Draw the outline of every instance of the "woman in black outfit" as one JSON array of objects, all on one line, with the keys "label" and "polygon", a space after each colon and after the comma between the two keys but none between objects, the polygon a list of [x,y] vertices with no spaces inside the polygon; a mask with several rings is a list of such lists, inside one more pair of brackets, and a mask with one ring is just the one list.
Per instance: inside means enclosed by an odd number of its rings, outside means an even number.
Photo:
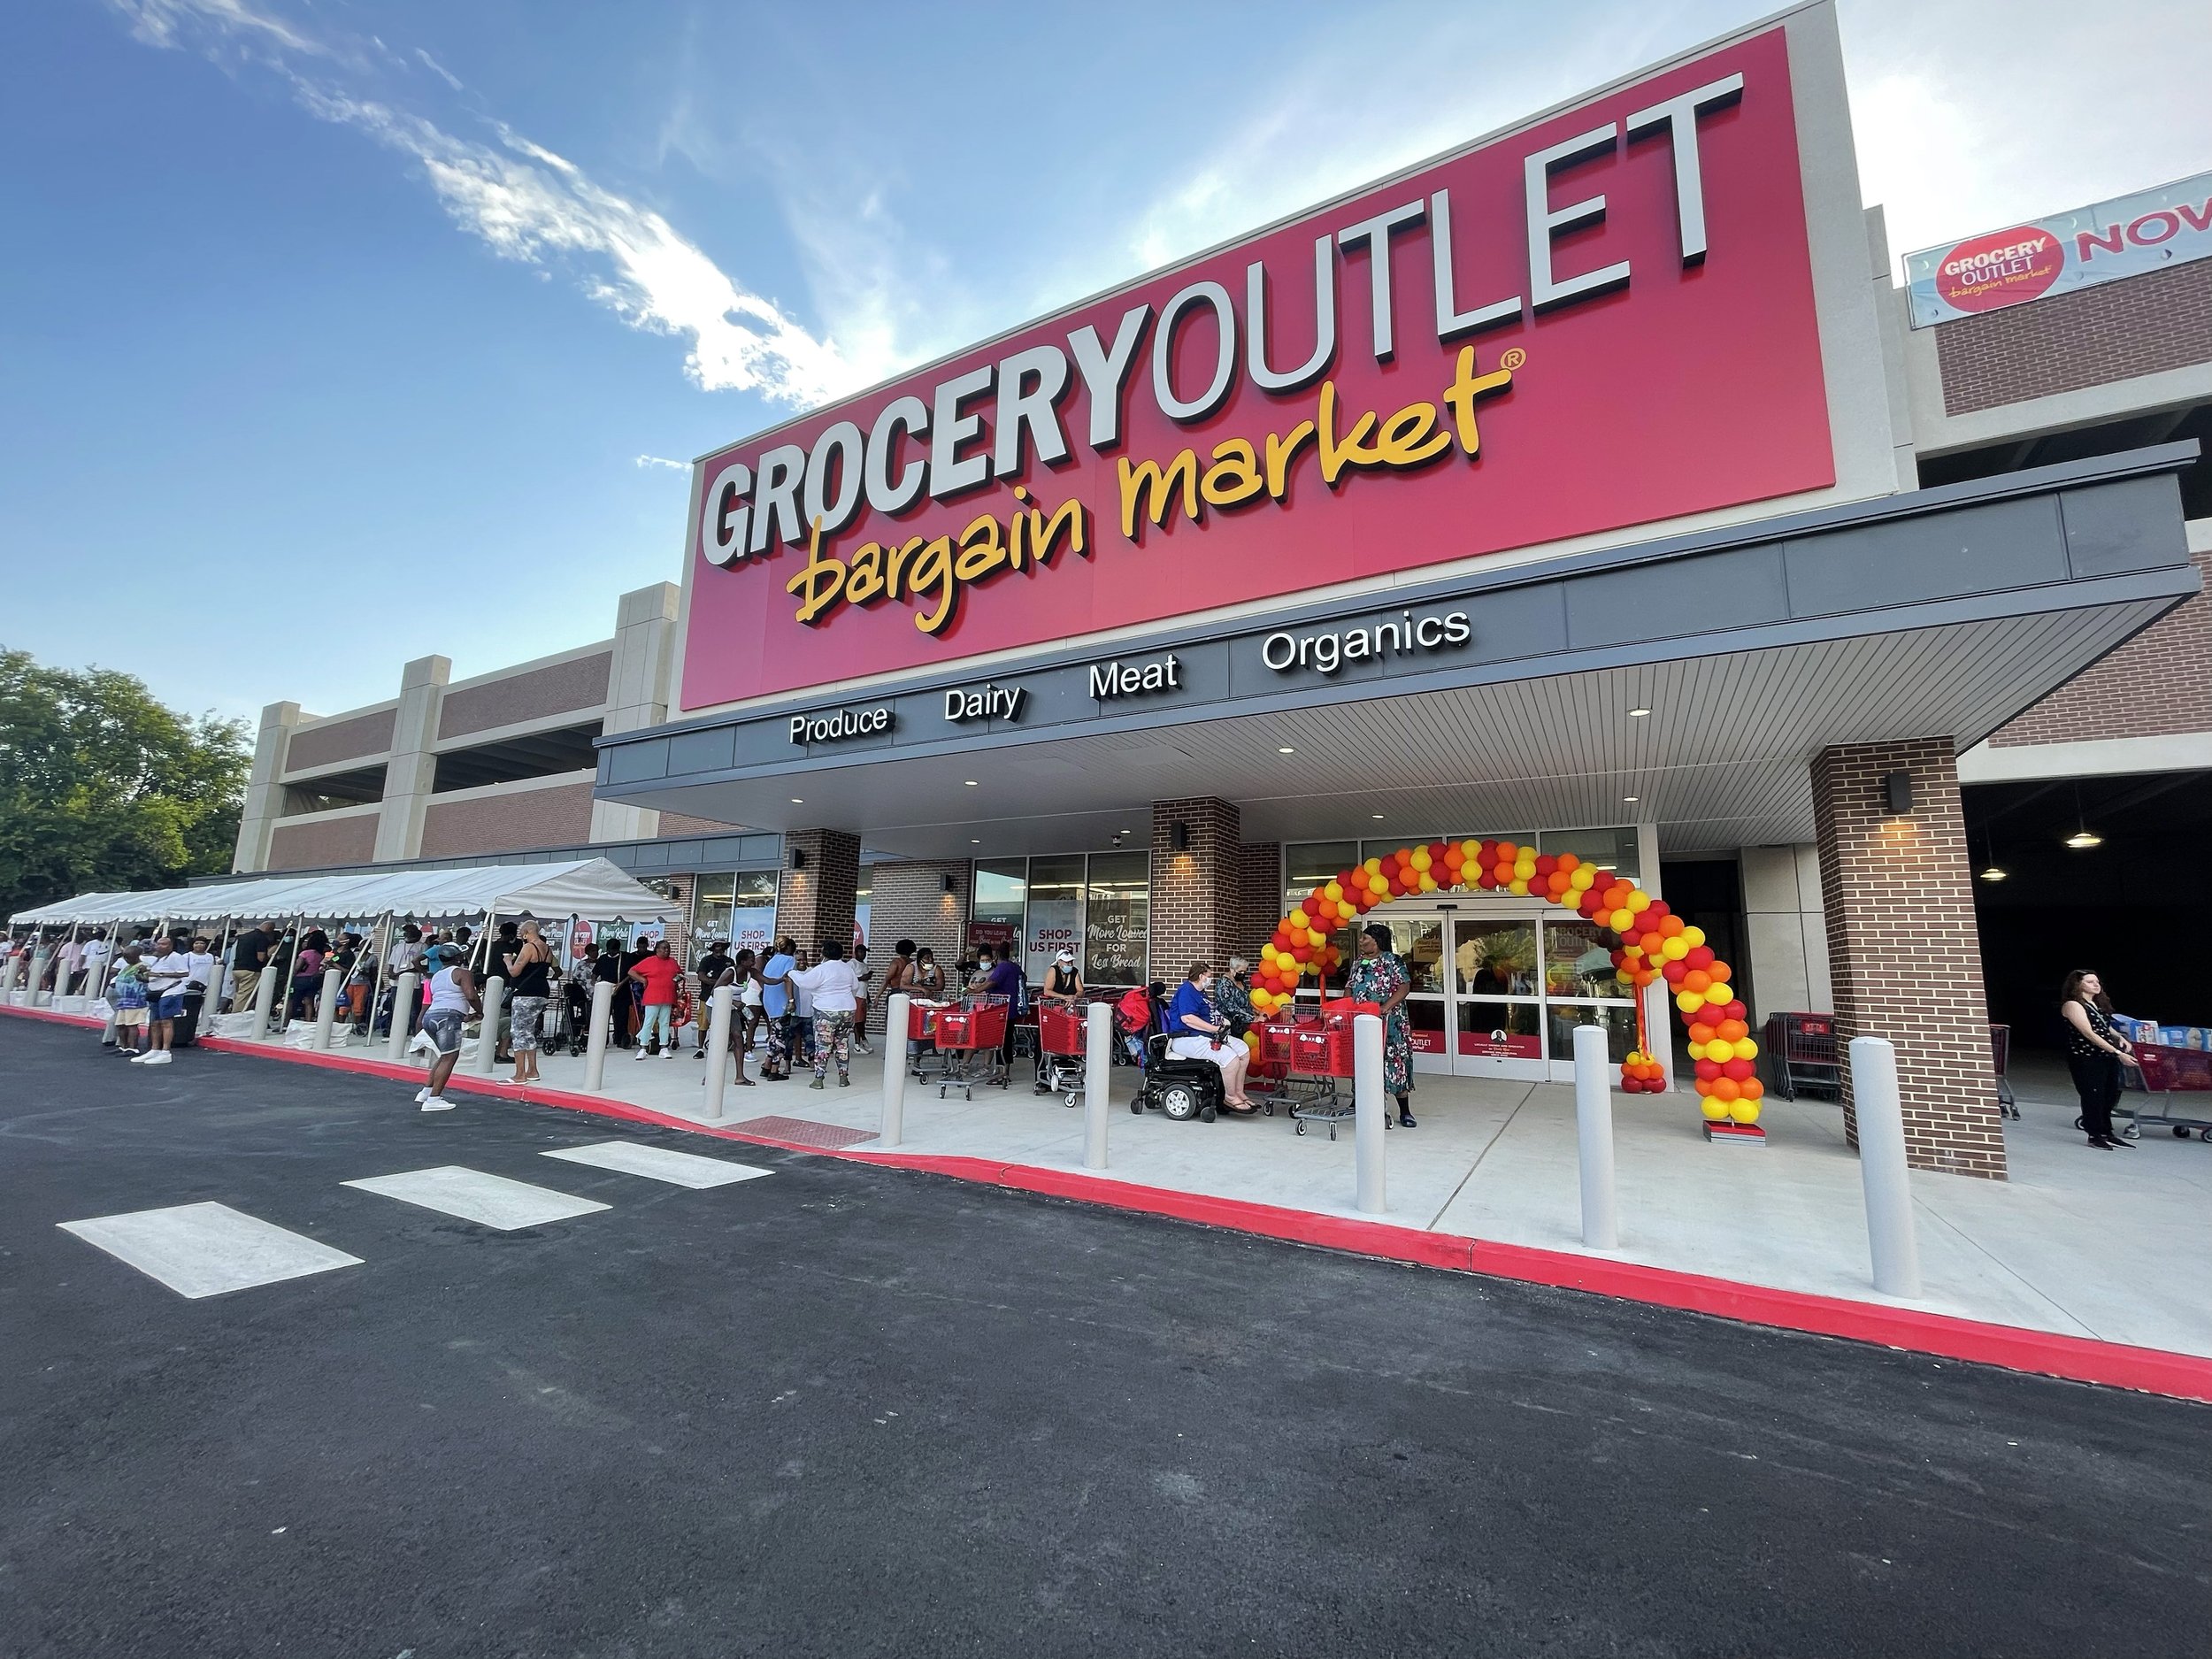
[{"label": "woman in black outfit", "polygon": [[2112,1006],[2095,972],[2077,970],[2068,975],[2062,985],[2061,1015],[2067,1024],[2067,1060],[2081,1103],[2080,1124],[2091,1146],[2102,1149],[2132,1149],[2127,1141],[2113,1134],[2112,1112],[2121,1087],[2122,1066],[2138,1066],[2131,1046],[2112,1024]]}]

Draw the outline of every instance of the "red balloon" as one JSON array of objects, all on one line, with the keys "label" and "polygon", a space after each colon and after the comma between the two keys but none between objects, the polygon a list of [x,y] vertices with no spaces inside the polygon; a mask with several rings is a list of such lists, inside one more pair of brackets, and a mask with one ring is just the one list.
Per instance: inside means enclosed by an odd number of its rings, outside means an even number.
[{"label": "red balloon", "polygon": [[1723,1075],[1740,1082],[1752,1077],[1755,1071],[1755,1061],[1744,1058],[1733,1058],[1722,1064],[1720,1070]]},{"label": "red balloon", "polygon": [[1538,856],[1534,862],[1535,874],[1539,877],[1548,877],[1557,866],[1556,857],[1549,853]]},{"label": "red balloon", "polygon": [[1748,1022],[1748,1012],[1746,1004],[1739,999],[1731,1002],[1722,1014],[1723,1018]]},{"label": "red balloon", "polygon": [[1685,963],[1678,961],[1667,961],[1662,970],[1662,973],[1670,985],[1679,986],[1682,980],[1689,971]]},{"label": "red balloon", "polygon": [[1481,872],[1478,879],[1478,886],[1483,889],[1495,889],[1499,885],[1492,869],[1486,866]]},{"label": "red balloon", "polygon": [[1691,967],[1700,969],[1707,968],[1716,958],[1716,953],[1709,947],[1701,945],[1693,948],[1682,960]]},{"label": "red balloon", "polygon": [[1664,901],[1654,898],[1651,902],[1646,913],[1648,918],[1655,924],[1671,913],[1669,908]]},{"label": "red balloon", "polygon": [[1724,1068],[1722,1064],[1704,1058],[1694,1062],[1695,1074],[1701,1079],[1710,1080],[1723,1074]]},{"label": "red balloon", "polygon": [[1313,954],[1313,948],[1308,943],[1301,943],[1292,947],[1291,953],[1296,961],[1302,964],[1310,961]]}]

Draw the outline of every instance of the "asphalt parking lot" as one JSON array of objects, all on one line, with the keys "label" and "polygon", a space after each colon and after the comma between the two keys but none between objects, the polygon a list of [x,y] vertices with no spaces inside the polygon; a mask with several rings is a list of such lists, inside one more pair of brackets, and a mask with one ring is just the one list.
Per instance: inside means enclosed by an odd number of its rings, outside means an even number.
[{"label": "asphalt parking lot", "polygon": [[[546,1109],[480,1101],[425,1117],[398,1084],[203,1051],[152,1071],[103,1056],[85,1033],[7,1018],[0,1041],[0,1653],[23,1656],[965,1654],[2203,1654],[2212,1603],[2212,1410],[1561,1292],[1370,1261],[974,1186]],[[302,1273],[195,1298],[64,1225],[197,1205],[251,1219],[185,1236],[147,1222],[156,1267],[253,1275],[293,1262]],[[771,1173],[699,1188],[673,1183],[639,1148],[705,1156]],[[458,1171],[402,1196],[353,1185],[426,1170]],[[428,1205],[493,1203],[505,1229]]]}]

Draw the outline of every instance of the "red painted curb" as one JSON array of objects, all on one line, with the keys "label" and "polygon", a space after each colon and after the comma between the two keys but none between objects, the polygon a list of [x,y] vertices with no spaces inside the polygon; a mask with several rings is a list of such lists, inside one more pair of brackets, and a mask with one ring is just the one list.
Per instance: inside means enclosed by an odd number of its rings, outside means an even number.
[{"label": "red painted curb", "polygon": [[[1966,1319],[1954,1316],[1754,1285],[1642,1264],[1446,1234],[1204,1194],[1134,1185],[1088,1174],[970,1156],[819,1148],[707,1125],[604,1098],[456,1075],[449,1086],[471,1094],[573,1110],[777,1148],[919,1171],[1390,1260],[1572,1290],[2076,1381],[2212,1403],[2212,1359]],[[408,1082],[421,1075],[414,1068],[346,1054],[278,1049],[228,1039],[202,1038],[198,1047],[256,1058],[273,1058]],[[0,1006],[0,1013],[88,1027],[100,1022],[47,1010]]]}]

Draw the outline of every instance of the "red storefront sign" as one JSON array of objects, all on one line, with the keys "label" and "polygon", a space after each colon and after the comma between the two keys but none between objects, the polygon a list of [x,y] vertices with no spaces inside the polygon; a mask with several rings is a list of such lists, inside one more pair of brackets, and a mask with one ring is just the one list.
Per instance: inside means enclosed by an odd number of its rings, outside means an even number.
[{"label": "red storefront sign", "polygon": [[1786,40],[1778,27],[1665,72],[716,454],[699,466],[681,705],[687,709],[915,667],[1829,486],[1834,480]]}]

